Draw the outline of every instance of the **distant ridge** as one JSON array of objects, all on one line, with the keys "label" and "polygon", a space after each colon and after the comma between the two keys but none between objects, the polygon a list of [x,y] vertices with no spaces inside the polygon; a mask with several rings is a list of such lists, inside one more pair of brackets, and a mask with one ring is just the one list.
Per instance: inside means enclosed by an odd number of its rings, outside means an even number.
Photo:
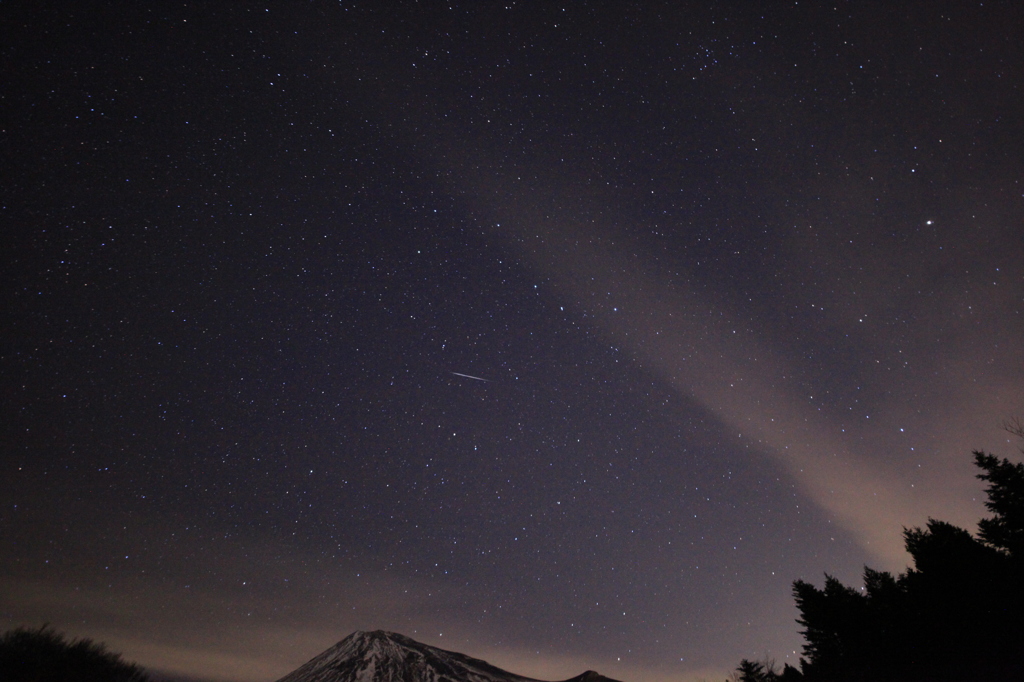
[{"label": "distant ridge", "polygon": [[[370,632],[357,631],[282,678],[277,682],[541,682],[537,680],[505,671],[484,661],[423,644],[400,634],[377,630]],[[617,682],[591,670],[564,682]]]}]

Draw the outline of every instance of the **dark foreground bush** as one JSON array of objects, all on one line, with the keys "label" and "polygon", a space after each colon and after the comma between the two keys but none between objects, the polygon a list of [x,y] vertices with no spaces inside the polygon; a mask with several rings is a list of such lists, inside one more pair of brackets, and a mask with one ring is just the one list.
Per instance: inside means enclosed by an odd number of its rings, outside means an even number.
[{"label": "dark foreground bush", "polygon": [[0,636],[0,681],[5,682],[150,682],[150,678],[140,666],[123,661],[120,655],[109,651],[104,646],[87,639],[69,640],[49,627],[45,626],[37,630],[22,628],[11,630]]}]

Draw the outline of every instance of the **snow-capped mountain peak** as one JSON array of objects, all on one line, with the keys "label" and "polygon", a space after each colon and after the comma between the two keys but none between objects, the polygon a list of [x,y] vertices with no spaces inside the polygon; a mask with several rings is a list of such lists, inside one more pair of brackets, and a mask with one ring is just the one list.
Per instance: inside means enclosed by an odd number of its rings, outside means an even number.
[{"label": "snow-capped mountain peak", "polygon": [[[539,682],[532,679],[505,671],[478,659],[426,645],[399,634],[383,631],[362,632],[357,631],[284,677],[278,682]],[[588,671],[566,682],[615,682],[592,671]]]}]

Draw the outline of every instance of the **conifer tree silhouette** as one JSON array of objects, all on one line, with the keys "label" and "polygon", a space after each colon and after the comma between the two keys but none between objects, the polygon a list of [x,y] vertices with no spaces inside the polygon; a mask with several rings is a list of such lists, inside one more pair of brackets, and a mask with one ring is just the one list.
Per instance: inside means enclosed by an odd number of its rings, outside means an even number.
[{"label": "conifer tree silhouette", "polygon": [[[914,565],[898,576],[864,567],[863,589],[850,588],[828,574],[822,589],[802,580],[794,581],[793,590],[805,642],[800,670],[787,666],[781,675],[765,670],[764,665],[744,659],[737,671],[740,679],[758,682],[780,679],[813,682],[925,682],[955,682],[986,679],[1024,679],[1024,465],[976,451],[973,458],[981,472],[976,477],[988,483],[986,508],[994,515],[979,522],[978,537],[947,522],[929,519],[925,528],[904,529],[904,541]],[[1024,438],[1024,429],[1019,422],[1007,429]]]}]

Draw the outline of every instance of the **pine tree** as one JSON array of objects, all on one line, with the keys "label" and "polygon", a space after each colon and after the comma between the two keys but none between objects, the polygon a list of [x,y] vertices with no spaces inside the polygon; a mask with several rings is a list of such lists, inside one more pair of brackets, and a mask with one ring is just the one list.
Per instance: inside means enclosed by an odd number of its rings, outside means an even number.
[{"label": "pine tree", "polygon": [[982,540],[994,547],[1004,550],[1019,560],[1024,559],[1024,464],[1020,463],[1015,464],[1006,459],[1000,460],[992,455],[975,450],[974,455],[976,465],[985,471],[976,477],[988,482],[986,508],[996,516],[979,521],[979,535]]},{"label": "pine tree", "polygon": [[[986,508],[994,515],[980,522],[978,538],[950,523],[929,519],[926,528],[904,530],[905,545],[914,565],[898,576],[865,567],[863,590],[854,589],[827,575],[823,589],[798,579],[793,588],[805,640],[802,676],[809,682],[953,681],[983,679],[1024,679],[1024,537],[1024,466],[976,451],[975,462],[983,472],[977,476],[988,483]],[[739,669],[740,679],[764,682],[767,674],[762,665],[744,660]],[[801,673],[789,667],[780,678],[798,679]]]}]

